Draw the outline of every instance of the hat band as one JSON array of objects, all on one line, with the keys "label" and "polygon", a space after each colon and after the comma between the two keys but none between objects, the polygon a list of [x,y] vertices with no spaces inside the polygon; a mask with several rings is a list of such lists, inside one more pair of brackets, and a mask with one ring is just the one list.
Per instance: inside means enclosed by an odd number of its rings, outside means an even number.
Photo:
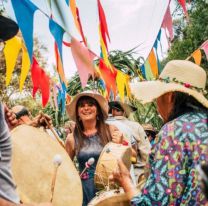
[{"label": "hat band", "polygon": [[169,83],[174,83],[179,84],[187,88],[195,90],[205,95],[206,93],[207,95],[207,91],[205,89],[197,87],[194,86],[189,83],[185,83],[177,80],[176,78],[170,79],[170,77],[164,78],[159,77],[158,80],[162,82]]}]

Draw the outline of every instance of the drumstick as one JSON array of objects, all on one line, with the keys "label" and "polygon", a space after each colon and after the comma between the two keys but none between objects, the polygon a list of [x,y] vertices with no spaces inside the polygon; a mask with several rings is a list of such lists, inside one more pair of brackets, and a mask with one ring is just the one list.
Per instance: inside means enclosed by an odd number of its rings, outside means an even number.
[{"label": "drumstick", "polygon": [[50,201],[52,204],[53,199],[55,186],[57,173],[58,169],[62,162],[62,160],[61,155],[57,154],[56,154],[53,159],[54,167],[54,172],[52,180],[51,189],[51,197]]},{"label": "drumstick", "polygon": [[45,117],[43,113],[41,113],[43,116],[44,120],[51,131],[55,137],[56,139],[63,148],[65,149],[65,145],[64,144],[60,139],[60,138],[57,134],[49,123],[47,119]]}]

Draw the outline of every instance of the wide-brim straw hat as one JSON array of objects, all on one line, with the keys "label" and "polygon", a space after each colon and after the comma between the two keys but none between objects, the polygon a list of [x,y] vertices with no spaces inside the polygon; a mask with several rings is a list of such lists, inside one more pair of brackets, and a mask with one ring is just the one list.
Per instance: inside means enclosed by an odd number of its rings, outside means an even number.
[{"label": "wide-brim straw hat", "polygon": [[117,105],[121,105],[120,106],[123,110],[127,117],[129,117],[129,116],[131,112],[135,112],[137,109],[137,108],[127,103],[125,103],[121,101],[111,101],[110,103],[109,101],[109,106],[111,109],[114,108],[119,109],[119,106]]},{"label": "wide-brim straw hat", "polygon": [[145,131],[149,131],[155,133],[157,132],[155,128],[150,124],[142,124],[142,126]]},{"label": "wide-brim straw hat", "polygon": [[81,93],[80,93],[73,97],[72,101],[68,104],[66,105],[66,109],[69,116],[73,121],[76,121],[76,106],[79,99],[84,96],[89,97],[90,97],[96,100],[100,107],[104,117],[104,119],[105,121],[108,117],[108,103],[106,99],[100,94],[96,92],[92,91],[85,91]]},{"label": "wide-brim straw hat", "polygon": [[15,36],[18,32],[19,28],[17,24],[12,20],[1,15],[0,16],[0,40],[6,41],[10,39]]},{"label": "wide-brim straw hat", "polygon": [[201,67],[189,61],[185,60],[173,60],[168,62],[159,76],[158,80],[152,81],[146,81],[134,83],[130,84],[132,94],[143,104],[148,103],[153,101],[164,94],[170,92],[178,91],[179,92],[185,93],[193,97],[204,106],[208,109],[208,101],[205,96],[206,92],[205,90],[206,82],[206,74],[205,70]]}]

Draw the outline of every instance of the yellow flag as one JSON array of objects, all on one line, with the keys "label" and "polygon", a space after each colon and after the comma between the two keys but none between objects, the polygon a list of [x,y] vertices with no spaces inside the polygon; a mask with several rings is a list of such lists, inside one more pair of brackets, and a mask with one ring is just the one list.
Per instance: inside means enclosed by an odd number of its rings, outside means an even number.
[{"label": "yellow flag", "polygon": [[15,37],[7,41],[4,49],[4,53],[6,65],[6,86],[8,86],[11,80],[12,74],[14,70],[14,66],[15,67],[19,52],[21,48],[22,44],[21,38],[20,38],[16,36]]},{"label": "yellow flag", "polygon": [[118,92],[122,102],[123,100],[124,102],[124,98],[125,94],[124,93],[126,87],[127,95],[130,99],[131,96],[129,84],[129,78],[130,80],[129,76],[118,70],[117,69],[117,73],[116,80]]},{"label": "yellow flag", "polygon": [[200,49],[198,49],[194,51],[191,56],[193,57],[196,64],[199,65],[201,64],[202,55]]},{"label": "yellow flag", "polygon": [[29,71],[30,67],[30,60],[29,55],[26,48],[24,44],[22,44],[22,65],[20,79],[20,91],[22,91],[24,84],[25,81]]}]

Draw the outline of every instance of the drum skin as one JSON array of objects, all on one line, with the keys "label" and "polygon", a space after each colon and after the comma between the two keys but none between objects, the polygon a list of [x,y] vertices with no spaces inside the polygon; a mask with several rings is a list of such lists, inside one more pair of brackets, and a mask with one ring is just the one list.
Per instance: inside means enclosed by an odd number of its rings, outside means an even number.
[{"label": "drum skin", "polygon": [[121,144],[118,144],[111,142],[104,147],[102,152],[101,153],[96,166],[95,177],[94,179],[96,187],[98,190],[103,189],[107,186],[110,186],[111,190],[115,188],[113,184],[108,185],[109,183],[109,177],[112,173],[118,166],[117,160],[120,159],[121,159],[128,169],[130,169],[131,163],[131,149],[129,146],[125,146]]},{"label": "drum skin", "polygon": [[12,155],[12,169],[14,180],[17,186],[17,191],[23,203],[32,203],[49,202],[51,198],[51,187],[52,181],[54,174],[55,169],[53,161],[55,155],[57,154],[61,155],[62,159],[62,163],[59,167],[57,171],[54,193],[52,202],[53,206],[67,206],[71,205],[76,206],[82,206],[82,190],[81,181],[78,173],[73,163],[66,152],[63,147],[61,147],[57,141],[53,139],[45,132],[33,127],[26,125],[22,125],[17,127],[11,131],[13,152]]},{"label": "drum skin", "polygon": [[120,188],[119,190],[113,190],[102,192],[96,197],[92,199],[88,206],[130,206],[130,202],[127,197],[123,190],[123,189]]}]

